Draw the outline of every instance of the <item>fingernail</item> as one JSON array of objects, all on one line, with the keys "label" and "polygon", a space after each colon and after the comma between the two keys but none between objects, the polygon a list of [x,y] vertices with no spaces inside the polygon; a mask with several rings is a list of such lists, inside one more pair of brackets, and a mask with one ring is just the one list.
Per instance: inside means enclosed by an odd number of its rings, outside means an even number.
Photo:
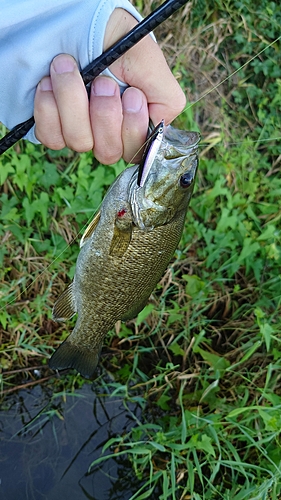
[{"label": "fingernail", "polygon": [[123,109],[127,112],[135,113],[140,111],[140,110],[142,106],[142,94],[136,89],[126,89],[128,90],[124,92],[122,100],[123,105]]},{"label": "fingernail", "polygon": [[61,74],[69,72],[73,72],[75,68],[75,64],[74,60],[70,57],[68,57],[60,55],[60,56],[55,57],[52,63],[52,66],[54,70],[57,74]]},{"label": "fingernail", "polygon": [[115,81],[108,77],[99,77],[94,80],[94,81],[92,85],[92,90],[95,96],[115,96],[116,86],[117,85]]},{"label": "fingernail", "polygon": [[41,91],[52,91],[52,86],[51,79],[50,77],[46,77],[42,79],[39,84],[39,87]]}]

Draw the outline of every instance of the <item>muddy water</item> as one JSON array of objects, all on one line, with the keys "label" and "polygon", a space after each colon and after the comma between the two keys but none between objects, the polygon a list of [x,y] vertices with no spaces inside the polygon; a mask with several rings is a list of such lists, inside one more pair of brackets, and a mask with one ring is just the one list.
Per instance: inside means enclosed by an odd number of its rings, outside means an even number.
[{"label": "muddy water", "polygon": [[0,408],[0,500],[81,500],[85,499],[98,500],[129,500],[139,487],[129,462],[123,456],[107,460],[88,473],[90,464],[101,455],[102,448],[108,439],[129,430],[135,423],[134,416],[140,416],[140,409],[132,404],[125,408],[121,398],[97,395],[90,384],[86,384],[72,395],[62,394],[54,395],[51,390],[37,386],[31,390],[22,390],[5,401]]}]

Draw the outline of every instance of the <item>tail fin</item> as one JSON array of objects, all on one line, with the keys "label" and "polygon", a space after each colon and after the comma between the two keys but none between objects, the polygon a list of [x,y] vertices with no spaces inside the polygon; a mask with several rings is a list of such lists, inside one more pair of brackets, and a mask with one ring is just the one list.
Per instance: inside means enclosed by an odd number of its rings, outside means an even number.
[{"label": "tail fin", "polygon": [[80,347],[77,347],[67,340],[60,345],[58,349],[54,352],[49,361],[49,368],[56,370],[60,370],[68,368],[73,368],[77,370],[82,376],[88,379],[92,379],[97,366],[101,349],[92,349]]}]

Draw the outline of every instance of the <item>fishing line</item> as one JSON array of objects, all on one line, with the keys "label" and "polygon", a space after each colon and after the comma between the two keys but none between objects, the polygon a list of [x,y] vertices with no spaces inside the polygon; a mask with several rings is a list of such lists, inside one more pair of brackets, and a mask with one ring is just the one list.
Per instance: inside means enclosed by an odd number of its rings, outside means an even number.
[{"label": "fishing line", "polygon": [[[244,68],[251,62],[258,57],[270,47],[274,44],[281,39],[281,35],[261,50],[254,56],[252,57],[241,66],[216,85],[209,90],[194,102],[185,107],[181,114],[188,110],[207,96],[221,85],[227,81]],[[66,250],[70,246],[77,240],[79,236],[84,230],[88,225],[95,215],[92,215],[77,234],[71,241],[48,266],[45,267],[39,274],[17,297],[20,297],[42,276],[59,258]],[[278,137],[260,140],[254,141],[248,142],[250,143],[268,142],[274,140],[278,140],[281,138],[279,135]],[[0,312],[7,307],[15,302],[15,298],[0,308]],[[140,150],[144,147],[147,142],[147,139],[144,143],[135,154],[132,159],[133,160]],[[246,142],[242,141],[227,143],[230,145],[237,145]],[[204,147],[204,143],[200,143],[200,147]],[[206,146],[211,145],[207,141],[205,144]]]},{"label": "fishing line", "polygon": [[[268,142],[276,140],[281,140],[281,136],[276,136],[278,137],[267,138],[269,139],[254,140],[250,140],[249,143],[250,144],[260,143],[264,142]],[[230,145],[237,145],[242,144],[247,140],[245,137],[244,141],[230,142],[226,142]]]},{"label": "fishing line", "polygon": [[227,81],[231,78],[250,63],[259,56],[270,47],[275,44],[275,43],[281,39],[281,35],[273,41],[260,51],[254,56],[247,61],[241,66],[216,85],[209,90],[199,98],[195,101],[186,107],[185,108],[181,114],[185,111],[189,110],[191,108],[196,104],[215,90],[221,85]]},{"label": "fishing line", "polygon": [[[227,140],[226,139],[227,145],[240,145],[246,143],[244,142],[248,142],[248,145],[265,142],[268,142],[277,140],[281,140],[281,136],[276,136],[278,137],[267,138],[269,139],[253,140],[249,140],[246,138],[243,140],[234,142],[230,142]],[[212,145],[211,144],[211,142],[206,141],[205,143],[203,139],[198,146],[198,148],[201,148]],[[218,143],[223,141],[223,137],[222,139],[214,144],[214,146],[218,146],[216,145],[220,144]]]},{"label": "fishing line", "polygon": [[[77,234],[65,247],[56,257],[56,258],[52,260],[50,264],[44,268],[43,269],[26,288],[24,288],[22,292],[20,292],[16,299],[12,299],[11,301],[6,303],[4,306],[0,307],[0,312],[8,306],[12,304],[22,296],[39,278],[55,263],[72,244],[77,241],[77,240],[80,235],[86,228],[89,224],[92,219],[94,218],[95,214],[91,216],[90,216],[88,220],[82,227]],[[100,205],[100,207],[102,203],[101,201]]]}]

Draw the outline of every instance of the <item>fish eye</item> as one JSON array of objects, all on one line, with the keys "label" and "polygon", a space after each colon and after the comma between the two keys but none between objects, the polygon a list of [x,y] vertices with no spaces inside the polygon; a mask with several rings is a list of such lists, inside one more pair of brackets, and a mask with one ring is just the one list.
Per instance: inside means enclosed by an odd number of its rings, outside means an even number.
[{"label": "fish eye", "polygon": [[191,172],[185,172],[180,178],[180,185],[182,188],[186,188],[190,187],[193,181],[194,177]]}]

